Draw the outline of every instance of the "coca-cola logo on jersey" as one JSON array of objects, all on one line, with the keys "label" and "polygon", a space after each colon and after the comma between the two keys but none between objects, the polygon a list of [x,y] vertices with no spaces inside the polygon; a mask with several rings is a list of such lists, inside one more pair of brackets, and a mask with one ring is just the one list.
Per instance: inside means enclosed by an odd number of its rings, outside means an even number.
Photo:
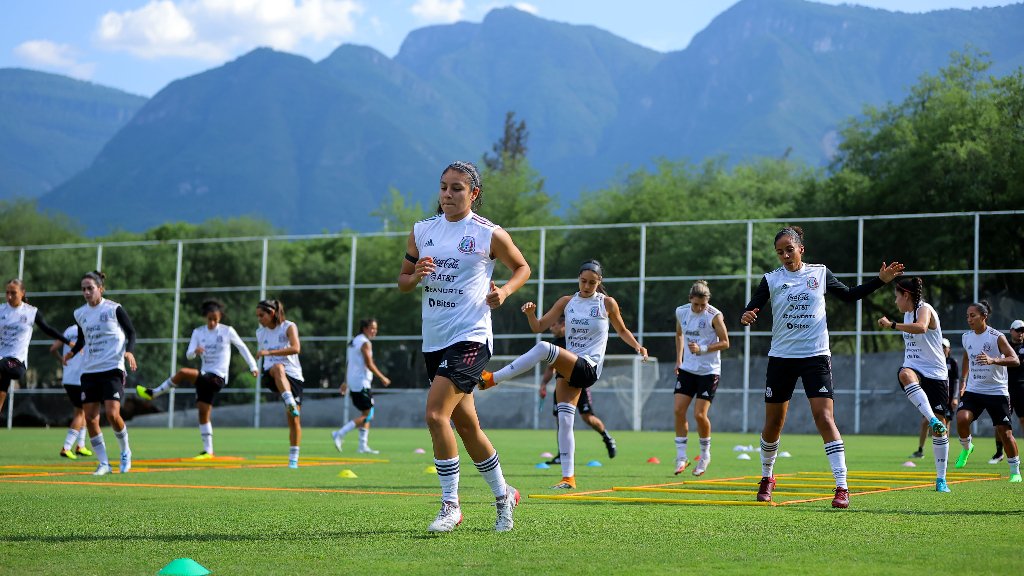
[{"label": "coca-cola logo on jersey", "polygon": [[460,259],[456,258],[444,258],[446,259],[435,260],[434,264],[437,268],[452,269],[459,269]]}]

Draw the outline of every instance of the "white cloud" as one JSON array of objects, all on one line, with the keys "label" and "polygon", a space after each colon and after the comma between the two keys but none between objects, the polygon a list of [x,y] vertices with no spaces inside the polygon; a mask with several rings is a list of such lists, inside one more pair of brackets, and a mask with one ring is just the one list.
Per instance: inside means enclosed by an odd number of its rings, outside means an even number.
[{"label": "white cloud", "polygon": [[212,61],[219,61],[262,44],[281,50],[293,50],[303,41],[339,40],[355,32],[354,17],[363,12],[362,6],[354,0],[152,0],[142,8],[120,12],[109,12],[101,18],[96,34],[101,44],[112,49],[125,50],[145,58],[180,57]]},{"label": "white cloud", "polygon": [[458,21],[462,16],[465,5],[463,0],[419,0],[410,8],[410,12],[416,16],[420,20],[428,22],[443,22],[448,23]]},{"label": "white cloud", "polygon": [[72,46],[65,44],[58,44],[48,40],[30,40],[22,43],[14,48],[15,54],[30,65],[53,69],[66,73],[73,77],[81,79],[91,79],[95,70],[95,63],[84,63],[78,61],[77,52]]},{"label": "white cloud", "polygon": [[524,2],[518,2],[513,4],[513,7],[521,11],[529,13],[535,15],[539,15],[539,8],[535,5]]}]

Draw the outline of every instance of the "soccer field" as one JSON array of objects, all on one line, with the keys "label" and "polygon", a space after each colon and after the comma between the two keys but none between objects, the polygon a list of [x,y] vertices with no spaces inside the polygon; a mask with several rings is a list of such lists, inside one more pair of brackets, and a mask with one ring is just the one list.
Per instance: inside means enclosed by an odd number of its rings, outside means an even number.
[{"label": "soccer field", "polygon": [[[934,493],[930,449],[915,469],[902,466],[916,439],[908,437],[847,436],[846,443],[852,495],[849,510],[831,510],[829,501],[796,494],[827,494],[828,466],[819,437],[783,435],[780,449],[793,455],[778,460],[776,502],[807,499],[811,502],[772,506],[699,505],[538,499],[561,477],[558,467],[538,470],[539,453],[555,449],[552,431],[489,430],[508,481],[523,493],[512,533],[494,534],[494,498],[464,452],[460,490],[465,521],[453,534],[433,535],[425,531],[440,505],[437,475],[424,470],[432,464],[427,430],[374,429],[370,441],[381,455],[357,459],[354,434],[345,453],[337,454],[327,429],[305,429],[300,469],[286,468],[287,432],[283,429],[215,429],[218,462],[177,461],[199,452],[196,430],[131,429],[135,466],[130,474],[93,478],[93,458],[71,462],[57,457],[64,430],[19,429],[0,431],[0,574],[155,574],[174,558],[191,557],[215,574],[683,574],[927,574],[959,568],[975,574],[1012,574],[1021,571],[1024,527],[1024,485],[1007,483],[1007,465],[987,465],[991,439],[981,439],[969,464],[958,473],[999,474],[998,479],[951,476],[952,494]],[[619,456],[610,461],[598,436],[588,430],[577,430],[577,492],[603,497],[753,501],[760,474],[759,457],[738,461],[734,445],[757,445],[757,434],[714,434],[713,460],[703,480],[735,479],[747,496],[725,497],[718,493],[607,491],[613,487],[662,486],[668,488],[704,490],[715,486],[689,475],[673,477],[674,446],[671,432],[618,432]],[[870,483],[855,476],[867,471],[920,472],[924,476],[874,475]],[[793,497],[781,493],[787,481],[809,487],[793,489]],[[342,470],[352,470],[358,478],[339,478]],[[858,482],[874,492],[858,495]],[[960,452],[954,440],[950,460]],[[117,446],[108,428],[108,446]]]}]

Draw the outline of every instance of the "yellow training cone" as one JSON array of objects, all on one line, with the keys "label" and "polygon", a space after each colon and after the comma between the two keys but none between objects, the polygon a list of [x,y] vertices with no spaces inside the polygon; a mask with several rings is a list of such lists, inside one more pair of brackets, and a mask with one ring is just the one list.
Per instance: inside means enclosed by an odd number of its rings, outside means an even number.
[{"label": "yellow training cone", "polygon": [[345,469],[338,473],[338,477],[342,478],[346,478],[353,479],[358,477],[351,469]]},{"label": "yellow training cone", "polygon": [[431,474],[436,474],[437,472],[436,467],[434,466],[429,466],[424,469],[424,473]]}]

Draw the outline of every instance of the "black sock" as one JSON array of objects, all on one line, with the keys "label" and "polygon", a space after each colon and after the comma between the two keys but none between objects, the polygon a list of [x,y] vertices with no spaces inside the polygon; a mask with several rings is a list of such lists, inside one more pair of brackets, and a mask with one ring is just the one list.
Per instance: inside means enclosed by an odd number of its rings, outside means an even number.
[{"label": "black sock", "polygon": [[607,429],[600,431],[600,434],[604,440],[610,440],[613,438],[607,433]]}]

